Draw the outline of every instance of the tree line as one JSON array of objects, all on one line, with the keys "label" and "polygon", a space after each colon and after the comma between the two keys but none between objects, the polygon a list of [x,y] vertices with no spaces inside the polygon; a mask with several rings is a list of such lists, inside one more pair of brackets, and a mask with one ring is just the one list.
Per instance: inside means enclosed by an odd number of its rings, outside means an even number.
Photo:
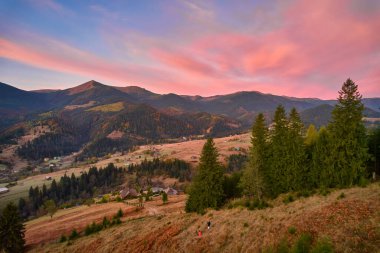
[{"label": "tree line", "polygon": [[186,180],[191,180],[191,168],[190,164],[182,160],[177,159],[171,160],[172,159],[164,160],[160,160],[159,158],[155,158],[150,161],[146,160],[146,159],[139,164],[133,164],[129,165],[127,171],[130,173],[136,173],[137,177],[138,178],[142,176],[152,176],[165,175],[174,178],[178,178],[180,182],[184,182]]},{"label": "tree line", "polygon": [[38,186],[29,188],[29,197],[26,201],[24,198],[20,198],[18,207],[22,217],[35,216],[41,209],[48,200],[52,200],[56,206],[62,205],[66,203],[81,203],[86,199],[90,198],[94,195],[108,192],[112,188],[123,183],[125,171],[124,169],[115,167],[111,162],[109,165],[101,169],[94,167],[90,168],[88,172],[84,172],[79,176],[75,176],[73,173],[70,177],[65,174],[57,183],[54,178],[49,189],[45,184],[41,187]]},{"label": "tree line", "polygon": [[225,171],[218,161],[218,153],[212,139],[207,140],[203,148],[199,166],[190,190],[186,206],[186,211],[194,211],[202,213],[208,207],[219,208],[227,197],[239,196],[239,189],[244,194],[261,202],[265,199],[277,197],[281,193],[319,188],[338,187],[349,187],[359,184],[365,184],[368,178],[367,167],[370,156],[367,147],[366,130],[362,121],[364,107],[361,101],[362,97],[358,91],[358,87],[351,79],[347,79],[339,93],[338,103],[336,104],[332,113],[332,121],[326,126],[318,130],[312,125],[304,135],[304,126],[296,109],[292,109],[288,116],[283,106],[279,105],[276,110],[272,124],[268,127],[265,122],[265,118],[262,113],[258,114],[252,127],[251,147],[241,176],[238,174],[225,178]]}]

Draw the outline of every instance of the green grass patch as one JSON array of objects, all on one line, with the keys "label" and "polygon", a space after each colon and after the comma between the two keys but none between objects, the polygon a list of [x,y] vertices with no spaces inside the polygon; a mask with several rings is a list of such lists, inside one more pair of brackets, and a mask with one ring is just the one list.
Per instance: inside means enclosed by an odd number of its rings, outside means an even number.
[{"label": "green grass patch", "polygon": [[124,105],[123,102],[118,102],[110,104],[96,106],[86,110],[87,111],[92,111],[109,112],[116,112],[120,111],[124,109]]}]

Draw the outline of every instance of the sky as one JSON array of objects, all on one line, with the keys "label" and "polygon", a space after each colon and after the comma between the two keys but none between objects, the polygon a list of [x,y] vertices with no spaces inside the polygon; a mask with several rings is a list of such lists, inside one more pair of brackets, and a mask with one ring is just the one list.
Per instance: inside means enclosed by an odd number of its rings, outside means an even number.
[{"label": "sky", "polygon": [[359,86],[359,90],[364,97],[380,97],[380,0],[281,0],[277,1],[247,0],[102,0],[97,1],[55,0],[0,0],[0,81],[25,90],[69,88],[91,80],[114,86],[139,86],[157,93],[171,93],[208,96],[243,91],[252,91],[297,97],[315,97],[325,99],[335,99],[345,79],[352,78]]}]

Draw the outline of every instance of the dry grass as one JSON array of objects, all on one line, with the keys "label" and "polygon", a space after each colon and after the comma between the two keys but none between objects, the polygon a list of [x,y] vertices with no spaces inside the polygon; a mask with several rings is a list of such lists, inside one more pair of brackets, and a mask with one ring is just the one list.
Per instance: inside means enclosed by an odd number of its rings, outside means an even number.
[{"label": "dry grass", "polygon": [[[314,237],[329,236],[334,244],[336,252],[376,252],[380,247],[380,187],[378,183],[365,188],[355,188],[336,191],[325,197],[321,196],[314,196],[304,199],[297,200],[286,205],[278,201],[273,208],[262,210],[250,211],[238,208],[229,210],[211,211],[204,215],[188,214],[183,213],[184,197],[178,198],[176,203],[169,199],[169,204],[163,206],[159,200],[151,202],[148,207],[141,211],[141,216],[133,216],[121,225],[87,237],[83,237],[75,241],[70,246],[65,243],[51,243],[34,247],[31,252],[159,252],[260,252],[264,247],[278,243],[283,238],[290,242],[294,242],[302,232],[310,232]],[[292,226],[296,228],[296,234],[290,234],[287,229]],[[206,223],[210,219],[212,224],[211,230],[207,230]],[[340,200],[336,199],[343,191],[346,198]],[[199,238],[196,233],[200,228],[203,232],[203,236]],[[149,212],[149,208],[154,208],[154,212]]]},{"label": "dry grass", "polygon": [[[118,166],[122,166],[133,163],[137,164],[145,159],[150,160],[154,157],[148,153],[152,150],[158,151],[159,155],[157,157],[164,159],[181,159],[190,162],[196,166],[198,163],[202,148],[206,140],[191,140],[177,143],[173,143],[152,145],[148,145],[140,146],[138,150],[124,155],[117,153],[113,155],[110,158],[99,161],[95,166],[103,166],[111,162]],[[219,153],[219,159],[222,163],[226,163],[226,159],[232,154],[242,153],[240,151],[236,151],[235,148],[239,148],[241,150],[248,150],[250,143],[250,133],[220,138],[215,138],[214,141]]]},{"label": "dry grass", "polygon": [[101,222],[104,217],[111,218],[121,208],[124,213],[130,213],[134,212],[136,208],[132,206],[128,206],[122,203],[113,202],[115,203],[100,204],[96,204],[89,206],[83,206],[60,210],[51,218],[48,216],[44,216],[26,223],[26,230],[25,237],[27,245],[32,245],[48,241],[59,238],[62,234],[69,235],[72,230],[82,231],[89,224],[93,222]]}]

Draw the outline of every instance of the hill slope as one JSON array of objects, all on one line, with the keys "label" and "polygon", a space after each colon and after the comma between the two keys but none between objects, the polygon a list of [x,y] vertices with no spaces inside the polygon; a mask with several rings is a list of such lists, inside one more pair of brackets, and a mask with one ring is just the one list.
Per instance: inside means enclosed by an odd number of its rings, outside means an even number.
[{"label": "hill slope", "polygon": [[[226,209],[218,211],[210,211],[205,215],[183,214],[184,200],[178,203],[178,197],[169,199],[168,205],[162,205],[160,200],[152,201],[141,211],[129,213],[123,218],[125,222],[119,226],[108,229],[96,234],[78,239],[70,243],[57,243],[43,244],[30,248],[30,252],[89,252],[93,253],[98,252],[258,252],[272,245],[277,245],[282,238],[292,244],[298,238],[301,233],[308,232],[313,236],[314,240],[326,236],[330,238],[337,252],[376,252],[380,246],[380,197],[380,187],[378,183],[365,188],[354,188],[335,191],[326,197],[317,195],[290,203],[286,205],[279,199],[273,202],[274,207],[270,209],[250,211],[243,209]],[[29,233],[29,228],[37,226],[44,227],[49,234],[49,220],[33,221],[33,225],[27,225],[27,238],[34,236]],[[293,235],[288,232],[288,227],[294,227],[296,231]],[[210,219],[213,226],[208,231],[206,223]],[[204,232],[200,239],[196,233],[199,229]],[[337,199],[343,191],[346,198]]]}]

